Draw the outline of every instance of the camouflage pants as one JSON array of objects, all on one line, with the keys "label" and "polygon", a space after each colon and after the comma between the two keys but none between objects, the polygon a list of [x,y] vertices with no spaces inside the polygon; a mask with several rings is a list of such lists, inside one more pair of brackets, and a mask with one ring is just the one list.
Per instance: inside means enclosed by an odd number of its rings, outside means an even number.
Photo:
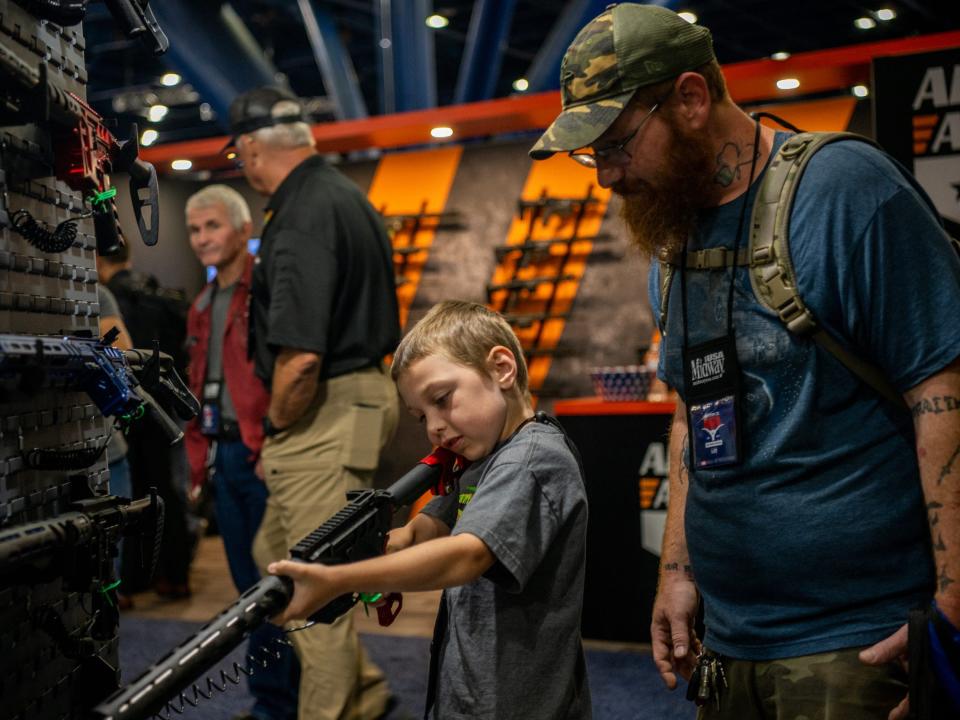
[{"label": "camouflage pants", "polygon": [[721,696],[719,707],[712,701],[699,710],[698,720],[886,720],[888,714],[907,694],[907,673],[897,664],[875,667],[865,665],[858,660],[859,648],[763,662],[756,662],[722,658],[729,688]]}]

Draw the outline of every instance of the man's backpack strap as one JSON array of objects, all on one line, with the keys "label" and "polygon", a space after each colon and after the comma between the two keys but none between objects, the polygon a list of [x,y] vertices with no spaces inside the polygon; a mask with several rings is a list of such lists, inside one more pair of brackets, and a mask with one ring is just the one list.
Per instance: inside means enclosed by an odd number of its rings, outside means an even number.
[{"label": "man's backpack strap", "polygon": [[[731,249],[720,247],[687,252],[685,265],[686,269],[699,270],[711,270],[728,268],[732,266],[745,266],[750,264],[750,254],[748,248],[740,248],[734,260],[734,254]],[[665,331],[666,323],[669,292],[675,270],[680,266],[682,254],[679,250],[662,249],[659,254],[660,272],[660,324],[661,333]]]},{"label": "man's backpack strap", "polygon": [[803,132],[786,140],[772,159],[758,191],[751,218],[749,246],[750,252],[750,279],[756,298],[765,306],[776,313],[791,333],[809,337],[825,350],[833,355],[858,377],[896,406],[904,406],[903,398],[887,379],[882,370],[851,353],[820,327],[800,296],[789,249],[789,226],[793,202],[799,182],[812,156],[824,145],[841,140],[856,140],[877,146],[872,140],[856,134],[841,132]]}]

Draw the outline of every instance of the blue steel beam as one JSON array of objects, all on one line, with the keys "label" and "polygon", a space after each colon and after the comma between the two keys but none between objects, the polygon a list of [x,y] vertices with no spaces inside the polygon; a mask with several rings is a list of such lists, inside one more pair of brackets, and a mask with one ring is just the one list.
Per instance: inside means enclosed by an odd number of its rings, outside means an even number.
[{"label": "blue steel beam", "polygon": [[432,0],[379,0],[382,94],[383,113],[387,113],[433,108],[437,103],[434,39],[432,32],[425,24],[425,20],[432,12]]},{"label": "blue steel beam", "polygon": [[516,0],[480,0],[473,7],[469,29],[457,81],[454,99],[454,103],[463,103],[490,99],[494,96],[503,58],[503,51],[507,45],[510,26],[514,15]]},{"label": "blue steel beam", "polygon": [[[527,77],[530,92],[537,92],[558,89],[561,63],[564,53],[579,31],[584,25],[602,12],[609,4],[610,0],[568,0],[558,19],[528,70]],[[655,0],[644,4],[648,4],[671,8],[678,4],[677,0]]]},{"label": "blue steel beam", "polygon": [[317,64],[320,70],[325,88],[334,105],[334,113],[337,120],[348,120],[368,117],[367,108],[361,92],[353,64],[337,30],[335,21],[331,14],[312,0],[297,0],[298,4]]},{"label": "blue steel beam", "polygon": [[150,3],[161,26],[171,40],[167,58],[172,66],[191,84],[216,113],[218,125],[226,129],[228,125],[230,103],[238,94],[259,86],[277,84],[278,71],[266,58],[247,28],[228,4],[190,0],[164,0]]}]

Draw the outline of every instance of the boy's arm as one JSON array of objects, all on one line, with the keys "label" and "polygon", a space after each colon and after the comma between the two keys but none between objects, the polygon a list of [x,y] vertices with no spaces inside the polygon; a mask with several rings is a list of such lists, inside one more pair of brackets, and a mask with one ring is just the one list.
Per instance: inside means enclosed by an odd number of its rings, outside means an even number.
[{"label": "boy's arm", "polygon": [[271,573],[290,577],[295,583],[294,595],[283,614],[273,620],[281,623],[308,617],[337,597],[350,592],[421,591],[440,589],[462,585],[477,579],[493,565],[496,559],[484,542],[474,535],[463,533],[453,536],[438,538],[391,554],[354,563],[338,565],[328,565],[283,561],[272,563],[268,569]]},{"label": "boy's arm", "polygon": [[420,512],[404,526],[389,531],[385,549],[385,553],[389,554],[432,539],[449,536],[451,531],[449,527],[444,522],[433,516]]},{"label": "boy's arm", "polygon": [[683,454],[688,441],[688,430],[685,404],[678,399],[669,439],[669,499],[666,523],[661,551],[660,574],[651,627],[651,636],[654,661],[667,687],[673,690],[677,684],[676,673],[688,678],[696,663],[695,656],[699,649],[699,643],[694,631],[694,623],[699,601],[686,543],[684,527],[685,506],[689,477]]}]

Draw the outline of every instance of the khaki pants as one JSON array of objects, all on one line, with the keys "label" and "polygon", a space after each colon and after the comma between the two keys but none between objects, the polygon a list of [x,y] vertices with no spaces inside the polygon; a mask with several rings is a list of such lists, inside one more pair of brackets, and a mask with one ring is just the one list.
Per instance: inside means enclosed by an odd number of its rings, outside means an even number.
[{"label": "khaki pants", "polygon": [[878,667],[868,666],[859,661],[858,654],[862,648],[856,648],[763,662],[755,662],[722,658],[729,689],[721,693],[719,710],[712,700],[699,710],[698,720],[886,720],[889,712],[908,694],[907,673],[896,663]]},{"label": "khaki pants", "polygon": [[[271,561],[288,557],[289,549],[346,504],[345,490],[370,487],[381,449],[392,435],[397,425],[398,404],[395,387],[387,374],[378,369],[367,369],[321,382],[317,400],[295,425],[265,442],[261,453],[269,494],[264,518],[254,543],[254,557],[262,572]],[[351,612],[329,626],[319,625],[290,635],[301,663],[301,675],[298,720],[372,720],[383,713],[390,695],[383,673],[367,657],[354,627]]]}]

